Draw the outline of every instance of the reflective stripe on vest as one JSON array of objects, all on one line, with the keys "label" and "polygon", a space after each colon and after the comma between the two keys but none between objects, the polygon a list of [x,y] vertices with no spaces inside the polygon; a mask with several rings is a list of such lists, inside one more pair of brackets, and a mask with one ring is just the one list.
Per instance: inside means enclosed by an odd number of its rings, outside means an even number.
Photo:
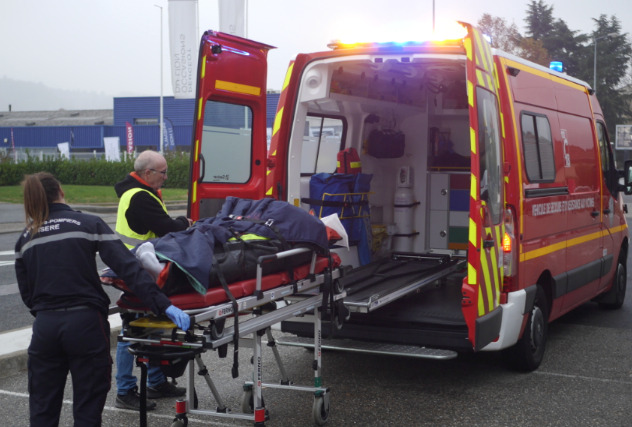
[{"label": "reflective stripe on vest", "polygon": [[162,200],[148,190],[138,188],[134,188],[127,191],[121,196],[118,208],[116,225],[115,230],[116,234],[126,246],[130,249],[150,239],[158,237],[152,230],[145,234],[138,234],[131,229],[129,225],[125,214],[130,207],[131,199],[135,194],[141,191],[144,191],[148,193],[160,203],[166,213],[168,214],[167,209]]}]

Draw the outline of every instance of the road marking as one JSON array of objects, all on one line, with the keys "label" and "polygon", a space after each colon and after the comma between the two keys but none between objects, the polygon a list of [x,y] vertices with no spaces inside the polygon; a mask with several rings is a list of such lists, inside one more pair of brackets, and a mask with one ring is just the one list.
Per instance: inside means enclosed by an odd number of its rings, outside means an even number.
[{"label": "road marking", "polygon": [[[189,423],[193,422],[210,425],[219,426],[230,427],[234,427],[236,424],[230,424],[218,422],[202,420],[188,417]],[[138,412],[130,410],[122,409],[114,407],[105,406],[103,409],[107,411],[118,412],[133,414],[138,414]],[[21,393],[8,391],[4,390],[0,390],[0,394],[8,395],[10,396],[28,398],[30,394],[26,393]],[[174,415],[160,414],[153,413],[151,412],[147,412],[147,417],[160,418],[172,420],[174,419]],[[64,404],[72,405],[74,403],[70,400],[63,400]]]},{"label": "road marking", "polygon": [[14,259],[13,261],[0,261],[0,267],[4,266],[8,266],[16,264],[15,263]]},{"label": "road marking", "polygon": [[11,250],[13,251],[0,251],[0,256],[4,256],[15,255],[15,251]]},{"label": "road marking", "polygon": [[554,376],[561,377],[576,379],[580,379],[592,381],[595,381],[611,383],[615,383],[627,385],[632,385],[632,382],[628,381],[615,380],[609,379],[590,377],[573,375],[556,373],[541,371],[534,371],[533,374],[544,375]]},{"label": "road marking", "polygon": [[19,289],[17,283],[15,284],[4,285],[0,286],[0,296],[12,295],[13,294],[19,293]]}]

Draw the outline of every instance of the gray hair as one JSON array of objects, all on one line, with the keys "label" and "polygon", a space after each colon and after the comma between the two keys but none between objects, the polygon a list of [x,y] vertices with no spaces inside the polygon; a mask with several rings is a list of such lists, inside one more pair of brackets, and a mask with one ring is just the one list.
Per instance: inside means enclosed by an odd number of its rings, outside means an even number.
[{"label": "gray hair", "polygon": [[134,165],[134,169],[136,173],[140,173],[147,169],[151,169],[155,163],[157,156],[162,156],[158,152],[151,150],[146,150],[139,154],[139,155],[135,161]]}]

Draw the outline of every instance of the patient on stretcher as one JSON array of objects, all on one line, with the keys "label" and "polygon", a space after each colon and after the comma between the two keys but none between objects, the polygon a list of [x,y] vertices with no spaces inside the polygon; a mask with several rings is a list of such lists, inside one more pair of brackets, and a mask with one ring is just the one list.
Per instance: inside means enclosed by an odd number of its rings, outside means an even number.
[{"label": "patient on stretcher", "polygon": [[[231,292],[244,297],[254,291],[258,257],[296,248],[306,247],[318,253],[317,272],[322,271],[329,263],[329,244],[342,238],[334,229],[339,227],[326,227],[323,221],[286,202],[267,199],[256,201],[229,197],[216,217],[203,219],[197,222],[188,230],[169,234],[142,244],[132,250],[166,295],[171,296],[187,294],[187,306],[207,307],[210,298],[215,303],[224,301],[226,297],[221,281],[230,284]],[[270,289],[307,276],[312,258],[312,251],[288,258],[272,260],[263,264],[264,286]],[[124,291],[123,301],[134,305],[137,301],[123,282],[110,272],[102,274],[102,282]],[[332,260],[334,264],[339,265],[339,258],[334,254]]]}]

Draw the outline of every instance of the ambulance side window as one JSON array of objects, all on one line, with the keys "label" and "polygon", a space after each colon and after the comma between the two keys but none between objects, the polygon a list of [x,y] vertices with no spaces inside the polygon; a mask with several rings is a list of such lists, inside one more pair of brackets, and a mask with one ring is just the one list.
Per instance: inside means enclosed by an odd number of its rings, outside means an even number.
[{"label": "ambulance side window", "polygon": [[601,122],[597,122],[596,124],[599,148],[602,172],[607,187],[611,194],[616,197],[616,177],[611,176],[615,173],[611,149],[605,125]]},{"label": "ambulance side window", "polygon": [[309,175],[323,172],[334,173],[337,166],[337,153],[344,148],[344,138],[346,131],[346,120],[340,117],[309,114],[307,118],[304,129],[301,162],[301,175]]},{"label": "ambulance side window", "polygon": [[501,195],[501,161],[500,140],[497,103],[495,95],[481,87],[477,87],[478,137],[478,144],[480,164],[480,195],[481,199],[486,201],[493,224],[500,223],[502,214]]},{"label": "ambulance side window", "polygon": [[200,151],[204,159],[204,177],[203,182],[226,183],[245,183],[250,180],[251,172],[252,140],[252,110],[246,106],[208,100],[205,105],[202,138]]},{"label": "ambulance side window", "polygon": [[533,114],[522,113],[521,120],[524,158],[526,172],[530,182],[554,182],[556,173],[551,131],[550,125],[546,116]]}]

